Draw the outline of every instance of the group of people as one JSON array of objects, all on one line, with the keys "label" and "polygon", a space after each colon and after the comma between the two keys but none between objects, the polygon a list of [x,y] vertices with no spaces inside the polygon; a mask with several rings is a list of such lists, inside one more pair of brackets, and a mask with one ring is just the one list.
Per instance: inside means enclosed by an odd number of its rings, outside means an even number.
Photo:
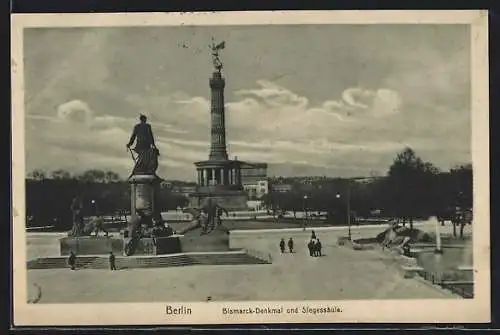
[{"label": "group of people", "polygon": [[[315,232],[313,230],[312,233],[311,238],[307,245],[311,257],[320,257],[322,254],[321,249],[322,251],[322,245],[320,241],[316,236]],[[288,245],[288,249],[290,253],[293,253],[294,247],[294,243],[293,238],[290,238],[286,243],[284,238],[281,238],[279,245],[280,250],[282,254],[286,252],[286,248]]]},{"label": "group of people", "polygon": [[307,247],[308,245],[309,252],[311,257],[318,257],[322,256],[322,251],[321,253],[322,248],[322,245],[319,239],[320,238],[317,238],[314,231],[313,230],[312,235],[310,241],[309,240]]},{"label": "group of people", "polygon": [[[76,254],[72,251],[70,251],[70,252],[67,263],[71,270],[76,270],[76,258],[77,260]],[[115,260],[116,260],[115,256],[113,252],[110,252],[108,257],[109,265],[110,270],[112,271],[116,270],[116,264]]]},{"label": "group of people", "polygon": [[281,253],[285,253],[286,249],[286,244],[288,245],[288,249],[290,253],[293,253],[294,243],[293,239],[291,237],[288,241],[288,243],[285,243],[285,240],[282,238],[280,241],[279,245],[281,252]]}]

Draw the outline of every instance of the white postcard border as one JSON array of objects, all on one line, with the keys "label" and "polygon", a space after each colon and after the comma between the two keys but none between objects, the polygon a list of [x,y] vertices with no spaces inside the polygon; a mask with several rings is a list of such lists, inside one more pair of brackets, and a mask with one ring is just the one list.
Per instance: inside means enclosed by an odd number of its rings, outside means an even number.
[{"label": "white postcard border", "polygon": [[[487,11],[335,11],[307,12],[300,11],[286,12],[273,12],[169,13],[75,14],[18,14],[12,16],[12,76],[13,98],[12,123],[13,145],[12,155],[13,241],[13,285],[14,325],[154,325],[209,324],[277,323],[395,322],[430,323],[475,322],[490,322],[490,302],[489,160],[489,120]],[[368,300],[346,301],[252,302],[143,303],[95,304],[27,304],[26,240],[24,199],[25,187],[23,47],[23,27],[98,27],[178,25],[323,24],[362,24],[398,23],[471,24],[472,78],[472,148],[474,183],[474,224],[473,246],[475,273],[475,298],[468,300]],[[223,314],[223,308],[254,308],[259,307],[283,307],[284,314],[257,314],[231,315]],[[286,313],[287,309],[309,307],[331,307],[332,312],[316,314],[304,313]],[[168,305],[181,306],[191,309],[191,314],[170,315],[165,312]]]}]

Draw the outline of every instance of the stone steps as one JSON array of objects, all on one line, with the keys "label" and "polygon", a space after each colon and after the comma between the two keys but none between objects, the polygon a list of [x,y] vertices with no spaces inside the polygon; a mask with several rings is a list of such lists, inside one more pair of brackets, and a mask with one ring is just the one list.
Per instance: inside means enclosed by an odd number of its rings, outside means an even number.
[{"label": "stone steps", "polygon": [[[227,253],[211,253],[189,254],[181,254],[165,256],[141,257],[116,257],[115,262],[117,269],[128,268],[158,268],[197,265],[229,265],[252,264],[269,264],[269,262],[250,255],[243,252],[231,252]],[[51,257],[49,258],[41,258],[31,261],[27,264],[28,269],[49,269],[68,268],[67,261],[67,257]],[[109,262],[107,256],[82,256],[77,258],[76,263],[76,268],[93,269],[109,269]]]}]

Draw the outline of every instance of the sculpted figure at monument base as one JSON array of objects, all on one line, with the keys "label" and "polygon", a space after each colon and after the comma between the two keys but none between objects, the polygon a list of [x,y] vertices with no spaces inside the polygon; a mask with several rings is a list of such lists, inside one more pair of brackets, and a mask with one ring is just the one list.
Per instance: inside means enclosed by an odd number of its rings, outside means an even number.
[{"label": "sculpted figure at monument base", "polygon": [[166,237],[172,236],[174,232],[172,228],[166,226],[164,221],[159,214],[154,217],[142,210],[138,210],[136,214],[131,216],[127,224],[127,228],[124,233],[125,245],[125,253],[128,257],[134,254],[138,241],[142,238],[153,238],[153,243],[155,242],[155,238]]}]

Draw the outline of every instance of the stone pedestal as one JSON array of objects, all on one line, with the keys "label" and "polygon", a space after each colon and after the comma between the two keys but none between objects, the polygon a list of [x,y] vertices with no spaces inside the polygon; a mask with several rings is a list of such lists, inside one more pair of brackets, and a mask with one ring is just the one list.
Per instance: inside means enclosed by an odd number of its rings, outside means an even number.
[{"label": "stone pedestal", "polygon": [[[162,237],[156,238],[156,245],[152,238],[143,238],[139,240],[133,256],[158,255],[192,252],[202,252],[229,251],[229,237],[226,233],[209,235],[197,236],[190,235],[186,236],[182,235],[177,235],[166,237]],[[125,254],[124,243],[119,253],[121,254]]]},{"label": "stone pedestal", "polygon": [[60,239],[60,252],[61,256],[69,255],[70,251],[72,251],[77,255],[104,255],[112,252],[120,256],[123,252],[123,240],[121,237],[117,238],[111,237],[98,237],[85,236],[81,237],[65,237]]},{"label": "stone pedestal", "polygon": [[[180,241],[178,236],[171,236],[167,237],[160,237],[156,238],[156,245],[153,238],[142,238],[139,240],[135,250],[133,256],[156,255],[173,254],[182,252]],[[125,254],[125,245],[124,243],[121,253]]]},{"label": "stone pedestal", "polygon": [[129,182],[131,185],[131,212],[134,213],[138,210],[142,210],[148,215],[153,215],[157,209],[155,206],[155,199],[157,194],[157,190],[159,179],[156,175],[142,175],[138,174],[130,177]]}]

